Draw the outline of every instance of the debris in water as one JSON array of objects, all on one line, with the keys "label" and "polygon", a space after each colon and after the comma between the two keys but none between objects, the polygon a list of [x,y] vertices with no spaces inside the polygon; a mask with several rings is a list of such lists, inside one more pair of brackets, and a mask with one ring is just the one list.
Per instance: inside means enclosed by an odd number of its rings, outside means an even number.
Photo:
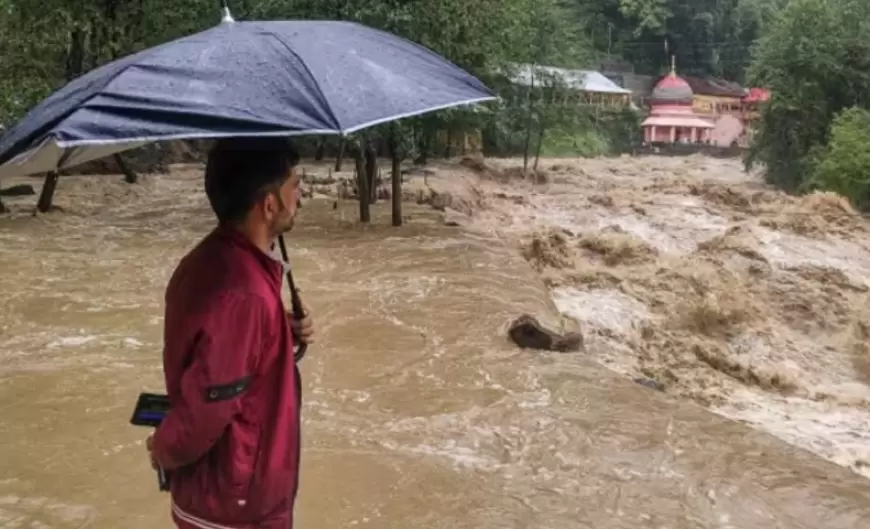
[{"label": "debris in water", "polygon": [[641,239],[627,233],[621,228],[617,226],[612,226],[594,234],[584,234],[579,243],[581,247],[601,257],[606,265],[610,266],[646,263],[655,260],[659,252]]},{"label": "debris in water", "polygon": [[35,191],[31,185],[23,184],[19,184],[0,190],[0,196],[6,196],[10,197],[23,196],[35,195]]},{"label": "debris in water", "polygon": [[546,268],[560,269],[573,267],[572,252],[568,245],[568,233],[563,230],[551,230],[547,232],[535,234],[526,245],[523,251],[524,258],[531,263],[533,267],[540,271]]},{"label": "debris in water", "polygon": [[643,386],[659,391],[665,391],[665,386],[661,383],[657,381],[651,379],[645,378],[635,378],[634,382]]}]

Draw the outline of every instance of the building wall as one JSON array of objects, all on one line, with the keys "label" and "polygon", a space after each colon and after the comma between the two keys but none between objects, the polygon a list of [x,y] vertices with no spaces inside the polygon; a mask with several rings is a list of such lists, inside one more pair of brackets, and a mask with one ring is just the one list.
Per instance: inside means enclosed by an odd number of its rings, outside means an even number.
[{"label": "building wall", "polygon": [[740,119],[731,115],[720,115],[714,121],[715,127],[712,132],[712,143],[721,147],[729,147],[733,143],[741,143],[741,137],[745,135],[744,126]]},{"label": "building wall", "polygon": [[[479,153],[482,149],[482,134],[480,130],[476,129],[472,131],[458,132],[450,133],[450,154],[453,156]],[[446,148],[448,139],[448,134],[446,130],[442,129],[436,133],[436,140],[438,145]]]},{"label": "building wall", "polygon": [[[671,128],[662,126],[650,127],[644,127],[644,141],[651,143],[672,143]],[[694,134],[695,142],[692,141],[692,129],[687,127],[678,127],[674,132],[673,138],[679,143],[694,143],[700,141],[704,136],[704,129],[696,129]]]},{"label": "building wall", "polygon": [[696,113],[706,116],[717,116],[723,114],[729,114],[739,116],[742,112],[742,103],[740,98],[732,97],[701,95],[696,94],[693,98],[693,108]]},{"label": "building wall", "polygon": [[740,98],[728,96],[716,96],[696,94],[693,98],[693,108],[697,114],[713,119],[715,127],[712,133],[712,144],[722,147],[728,147],[735,143],[743,147],[748,141],[748,135],[745,106]]}]

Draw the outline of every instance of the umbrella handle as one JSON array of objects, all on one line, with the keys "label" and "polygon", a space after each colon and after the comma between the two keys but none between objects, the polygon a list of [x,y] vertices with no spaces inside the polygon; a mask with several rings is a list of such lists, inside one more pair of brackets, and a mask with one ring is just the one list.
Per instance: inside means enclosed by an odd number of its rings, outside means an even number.
[{"label": "umbrella handle", "polygon": [[[295,284],[289,264],[289,257],[285,241],[283,235],[279,235],[278,240],[282,258],[286,265],[286,276],[290,293],[293,318],[297,320],[302,320],[305,316],[305,312]],[[307,344],[302,342],[294,332],[294,360],[297,362],[304,358],[307,351]]]}]

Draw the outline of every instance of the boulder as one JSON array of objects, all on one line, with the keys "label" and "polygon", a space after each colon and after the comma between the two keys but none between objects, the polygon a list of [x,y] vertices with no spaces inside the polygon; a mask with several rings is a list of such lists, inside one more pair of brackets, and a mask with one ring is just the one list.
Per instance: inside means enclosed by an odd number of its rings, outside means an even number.
[{"label": "boulder", "polygon": [[510,326],[508,333],[511,339],[522,348],[561,352],[576,352],[584,350],[584,342],[582,334],[574,332],[563,334],[557,333],[542,326],[537,319],[527,314],[518,317]]}]

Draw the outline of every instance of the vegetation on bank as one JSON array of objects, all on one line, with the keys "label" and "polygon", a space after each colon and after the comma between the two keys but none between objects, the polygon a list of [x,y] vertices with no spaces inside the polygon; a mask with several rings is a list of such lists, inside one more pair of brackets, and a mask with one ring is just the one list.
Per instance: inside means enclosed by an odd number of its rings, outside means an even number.
[{"label": "vegetation on bank", "polygon": [[758,43],[748,76],[752,83],[771,89],[771,99],[762,112],[758,133],[751,148],[746,165],[763,164],[769,182],[790,192],[804,192],[816,189],[837,191],[864,210],[870,207],[870,180],[866,175],[870,168],[867,148],[870,144],[870,121],[867,114],[870,96],[870,2],[864,0],[791,0]]},{"label": "vegetation on bank", "polygon": [[[350,19],[399,34],[429,47],[481,78],[501,95],[501,102],[472,109],[456,109],[368,131],[346,144],[313,138],[302,143],[309,154],[333,156],[367,148],[396,151],[402,157],[423,158],[451,153],[450,144],[467,134],[482,133],[484,151],[494,155],[526,155],[531,166],[538,155],[593,155],[626,152],[637,142],[640,114],[627,110],[603,110],[571,103],[507,82],[513,64],[523,63],[593,69],[607,64],[650,76],[666,72],[672,54],[684,74],[717,76],[771,89],[772,99],[763,108],[747,165],[764,164],[769,182],[793,192],[827,188],[844,194],[860,208],[870,207],[870,184],[864,175],[870,78],[870,2],[860,0],[547,0],[228,0],[236,19]],[[215,25],[220,17],[219,2],[208,0],[0,0],[0,123],[10,125],[38,101],[69,80],[118,57]],[[564,89],[554,79],[545,88],[552,94]]]}]

